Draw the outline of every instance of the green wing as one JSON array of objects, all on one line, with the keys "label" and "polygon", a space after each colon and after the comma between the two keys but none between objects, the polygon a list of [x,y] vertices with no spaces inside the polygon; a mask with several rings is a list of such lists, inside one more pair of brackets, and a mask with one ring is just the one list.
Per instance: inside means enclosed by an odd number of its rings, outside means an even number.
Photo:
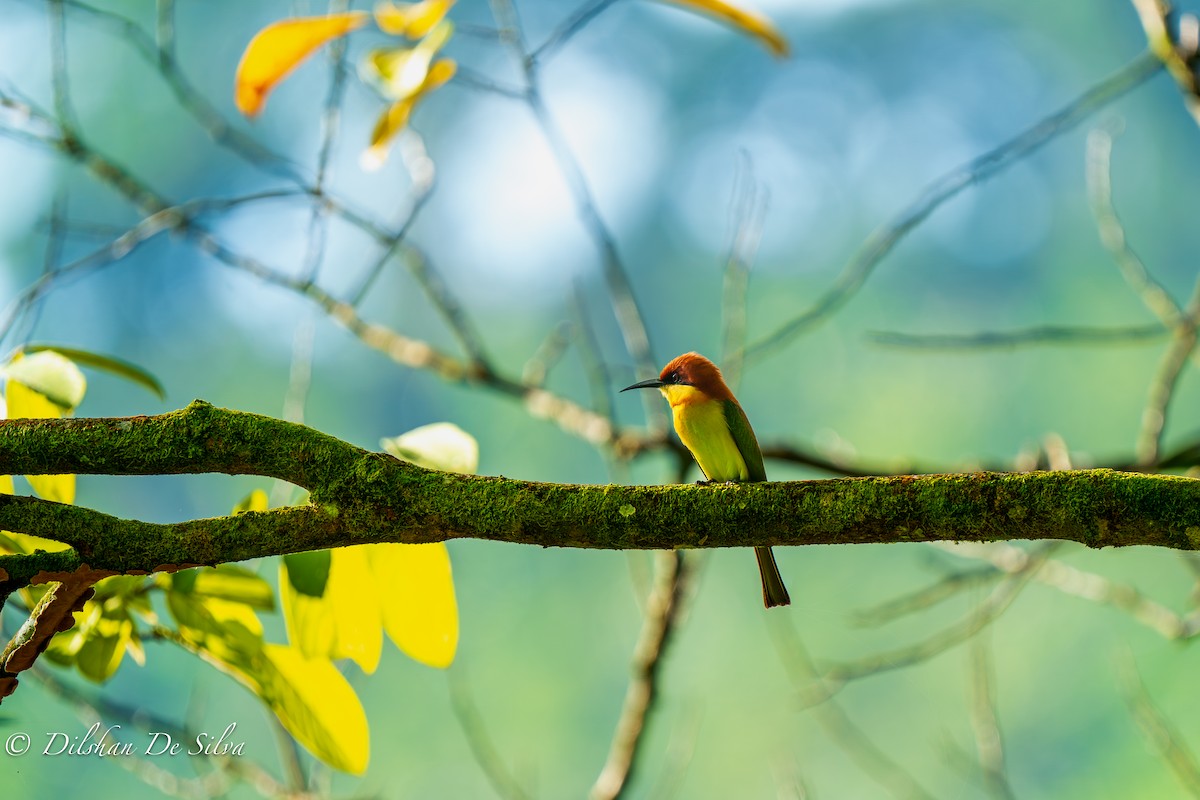
[{"label": "green wing", "polygon": [[767,481],[766,475],[760,448],[749,422],[744,412],[736,402],[727,399],[724,403],[724,416],[733,439],[746,465],[750,481]]}]

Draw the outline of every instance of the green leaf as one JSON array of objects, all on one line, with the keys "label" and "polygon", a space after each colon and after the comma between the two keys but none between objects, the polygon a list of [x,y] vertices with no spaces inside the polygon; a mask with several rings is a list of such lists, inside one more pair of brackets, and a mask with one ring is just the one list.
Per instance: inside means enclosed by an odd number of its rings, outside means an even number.
[{"label": "green leaf", "polygon": [[133,623],[128,617],[114,617],[101,616],[88,632],[83,634],[83,641],[75,656],[76,666],[84,677],[96,683],[101,683],[111,678],[119,667],[133,632]]},{"label": "green leaf", "polygon": [[332,556],[328,549],[284,555],[284,559],[290,584],[298,593],[314,597],[320,597],[324,595],[329,577]]},{"label": "green leaf", "polygon": [[242,567],[226,563],[215,568],[199,568],[187,571],[196,573],[189,590],[197,595],[240,603],[261,610],[274,611],[275,603],[274,593],[270,584],[256,574]]},{"label": "green leaf", "polygon": [[130,576],[114,576],[101,580],[96,584],[93,600],[99,602],[112,598],[119,598],[121,604],[125,604],[142,594],[147,580],[147,576],[128,575]]},{"label": "green leaf", "polygon": [[180,634],[190,643],[212,653],[217,657],[226,660],[247,656],[261,649],[263,642],[262,625],[252,609],[247,605],[214,598],[208,598],[189,592],[168,591],[166,596],[168,609],[179,626]]},{"label": "green leaf", "polygon": [[154,394],[161,400],[166,400],[165,391],[160,381],[152,374],[143,368],[119,358],[86,350],[49,344],[32,344],[24,346],[23,350],[30,353],[47,352],[56,352],[79,364],[107,372],[141,386]]},{"label": "green leaf", "polygon": [[[55,351],[45,350],[25,356],[18,353],[11,362],[3,367],[3,374],[11,381],[15,381],[42,396],[64,411],[71,411],[81,403],[86,390],[86,380],[79,368],[68,358]],[[10,417],[16,418],[17,414],[10,409]]]},{"label": "green leaf", "polygon": [[381,440],[381,445],[385,451],[397,457],[427,468],[471,474],[478,468],[478,444],[474,438],[453,423],[442,422],[421,426],[396,437]]},{"label": "green leaf", "polygon": [[160,578],[165,584],[165,588],[169,591],[174,591],[184,593],[191,593],[198,579],[199,569],[188,569],[169,574],[164,574],[160,573]]}]

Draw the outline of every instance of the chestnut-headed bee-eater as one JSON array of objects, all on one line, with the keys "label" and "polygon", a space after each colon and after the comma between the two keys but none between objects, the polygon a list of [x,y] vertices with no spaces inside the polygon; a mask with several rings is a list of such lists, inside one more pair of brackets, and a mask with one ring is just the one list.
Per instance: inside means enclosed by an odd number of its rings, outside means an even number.
[{"label": "chestnut-headed bee-eater", "polygon": [[[695,353],[686,353],[675,358],[664,367],[659,377],[636,383],[621,390],[658,388],[671,406],[675,430],[710,482],[767,481],[760,448],[746,415],[724,380],[718,367],[705,357]],[[790,599],[770,547],[755,547],[761,577],[764,604],[767,608],[790,604]]]}]

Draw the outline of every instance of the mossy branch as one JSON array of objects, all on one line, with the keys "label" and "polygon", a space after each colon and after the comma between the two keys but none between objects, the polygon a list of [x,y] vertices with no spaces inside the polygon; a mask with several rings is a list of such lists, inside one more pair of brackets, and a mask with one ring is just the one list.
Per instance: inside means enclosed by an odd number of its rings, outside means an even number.
[{"label": "mossy branch", "polygon": [[200,473],[255,474],[289,481],[311,491],[310,505],[165,524],[120,519],[89,509],[25,497],[0,496],[0,528],[54,539],[72,546],[73,552],[0,557],[0,590],[59,578],[80,568],[121,573],[149,572],[339,546],[378,542],[427,542],[467,537],[542,546],[644,549],[960,540],[1065,539],[1095,547],[1137,545],[1192,549],[1200,547],[1200,481],[1182,477],[1122,473],[1106,470],[906,476],[703,486],[598,486],[553,484],[436,472],[359,448],[301,425],[197,402],[182,410],[154,417],[0,421],[0,474],[70,473],[124,475]]}]

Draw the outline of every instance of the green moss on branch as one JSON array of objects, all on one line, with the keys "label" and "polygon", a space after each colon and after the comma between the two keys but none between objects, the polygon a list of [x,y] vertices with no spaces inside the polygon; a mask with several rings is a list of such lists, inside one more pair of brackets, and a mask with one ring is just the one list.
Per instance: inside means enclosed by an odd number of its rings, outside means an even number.
[{"label": "green moss on branch", "polygon": [[[1170,476],[1091,471],[933,475],[701,486],[584,486],[540,483],[435,472],[364,450],[306,427],[197,402],[173,414],[125,419],[13,420],[0,423],[0,473],[170,474],[216,472],[271,476],[309,488],[313,502],[308,506],[162,525],[119,519],[92,510],[23,497],[0,497],[0,528],[53,538],[73,546],[73,565],[118,572],[152,571],[367,542],[426,542],[466,537],[545,546],[627,549],[898,542],[948,540],[1066,539],[1094,546],[1152,545],[1192,550],[1200,546],[1200,481]],[[36,574],[30,564],[12,556],[0,562],[10,585]]]}]

